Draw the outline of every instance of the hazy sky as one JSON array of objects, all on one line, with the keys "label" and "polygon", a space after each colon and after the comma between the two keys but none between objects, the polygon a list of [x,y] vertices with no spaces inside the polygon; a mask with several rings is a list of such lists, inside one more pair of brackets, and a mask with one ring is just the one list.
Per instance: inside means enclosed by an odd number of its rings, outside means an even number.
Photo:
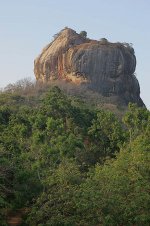
[{"label": "hazy sky", "polygon": [[0,87],[3,87],[20,79],[27,77],[34,77],[33,68],[33,63],[35,58],[41,52],[42,48],[52,40],[53,35],[66,26],[70,27],[78,32],[82,30],[86,30],[89,38],[98,39],[105,37],[112,42],[126,42],[133,43],[137,60],[136,74],[140,84],[141,90],[141,96],[147,107],[150,109],[150,74],[149,70],[150,60],[150,0],[73,0],[0,0]]}]

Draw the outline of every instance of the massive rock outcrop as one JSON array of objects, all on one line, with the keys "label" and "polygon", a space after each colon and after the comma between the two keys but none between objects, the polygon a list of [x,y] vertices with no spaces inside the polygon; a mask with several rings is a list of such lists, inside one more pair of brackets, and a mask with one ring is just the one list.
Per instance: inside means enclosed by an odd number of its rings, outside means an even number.
[{"label": "massive rock outcrop", "polygon": [[73,30],[68,28],[64,28],[61,32],[58,33],[53,41],[45,47],[39,57],[35,60],[34,65],[34,70],[36,78],[39,81],[47,82],[53,80],[64,80],[72,82],[81,86],[86,86],[86,87],[95,91],[106,97],[114,96],[122,105],[126,105],[131,102],[137,103],[140,107],[144,105],[140,97],[140,89],[139,84],[134,74],[136,65],[136,60],[133,49],[130,45],[126,44],[118,43],[111,43],[104,39],[99,41],[88,39],[77,33]]}]

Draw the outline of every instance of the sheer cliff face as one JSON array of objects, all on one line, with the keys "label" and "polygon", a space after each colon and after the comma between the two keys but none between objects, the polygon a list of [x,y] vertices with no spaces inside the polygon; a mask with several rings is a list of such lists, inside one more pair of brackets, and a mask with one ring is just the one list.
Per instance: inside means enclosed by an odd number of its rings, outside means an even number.
[{"label": "sheer cliff face", "polygon": [[105,96],[117,96],[121,100],[122,104],[128,104],[129,101],[134,102],[142,106],[143,103],[140,97],[140,90],[138,82],[134,74],[135,69],[136,65],[136,59],[134,54],[134,50],[129,46],[124,45],[119,43],[110,43],[106,41],[97,41],[84,38],[71,29],[67,28],[60,32],[54,41],[44,48],[42,52],[39,57],[35,60],[34,65],[34,70],[37,81],[38,80],[45,82],[55,79],[60,79],[69,81],[79,85],[83,85],[87,87],[96,91]]}]

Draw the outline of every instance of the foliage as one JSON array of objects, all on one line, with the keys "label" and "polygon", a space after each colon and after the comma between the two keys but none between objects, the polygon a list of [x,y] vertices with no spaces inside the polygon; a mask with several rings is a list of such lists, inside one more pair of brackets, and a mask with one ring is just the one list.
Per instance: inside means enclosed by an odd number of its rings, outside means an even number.
[{"label": "foliage", "polygon": [[108,42],[109,41],[105,38],[101,38],[100,40],[101,44],[107,44]]},{"label": "foliage", "polygon": [[130,141],[136,137],[136,136],[145,132],[150,133],[150,116],[150,112],[144,108],[137,107],[136,104],[129,104],[129,109],[125,116],[124,115],[123,121],[125,124],[127,126],[130,137]]},{"label": "foliage", "polygon": [[75,217],[76,219],[75,210],[75,203],[73,199],[72,198],[75,192],[78,188],[82,181],[82,175],[80,171],[78,166],[72,161],[68,159],[63,159],[61,164],[54,170],[56,171],[49,171],[49,172],[46,183],[46,187],[45,191],[41,194],[36,202],[36,204],[33,209],[28,220],[30,224],[35,225],[75,225]]},{"label": "foliage", "polygon": [[96,150],[93,149],[97,149],[97,152],[99,155],[99,157],[104,157],[113,156],[114,153],[118,151],[123,144],[125,140],[125,135],[122,127],[120,122],[118,120],[113,113],[102,110],[100,111],[97,112],[96,120],[95,118],[92,122],[92,126],[90,127],[88,132],[92,141],[93,152],[94,151],[95,153]]},{"label": "foliage", "polygon": [[132,54],[136,53],[134,51],[133,44],[132,43],[128,43],[124,42],[125,43],[122,43],[125,48],[127,48]]},{"label": "foliage", "polygon": [[84,38],[87,38],[87,32],[86,31],[82,31],[79,33],[80,35],[81,36]]},{"label": "foliage", "polygon": [[150,198],[149,191],[150,187],[149,180],[149,172],[150,154],[149,150],[150,144],[147,143],[147,138],[143,140],[143,136],[137,138],[132,144],[132,146],[122,150],[117,156],[116,160],[110,160],[102,167],[101,165],[97,165],[94,170],[87,179],[85,183],[82,184],[77,194],[76,199],[76,204],[78,208],[79,212],[78,214],[79,218],[79,222],[83,223],[79,225],[149,225],[150,220],[149,215],[149,210]]},{"label": "foliage", "polygon": [[[129,104],[129,109],[125,115],[122,122],[111,112],[99,109],[95,109],[85,105],[82,100],[68,96],[57,87],[48,90],[48,87],[43,93],[41,88],[36,92],[32,86],[32,95],[26,94],[26,89],[22,88],[18,84],[16,88],[13,85],[13,91],[8,89],[0,94],[0,173],[0,225],[7,225],[6,216],[8,210],[29,207],[30,211],[26,216],[26,225],[84,225],[149,225],[150,220],[148,213],[148,209],[150,198],[149,194],[150,128],[150,112],[144,108],[140,108],[133,104]],[[26,87],[27,81],[24,82],[22,87]]]}]

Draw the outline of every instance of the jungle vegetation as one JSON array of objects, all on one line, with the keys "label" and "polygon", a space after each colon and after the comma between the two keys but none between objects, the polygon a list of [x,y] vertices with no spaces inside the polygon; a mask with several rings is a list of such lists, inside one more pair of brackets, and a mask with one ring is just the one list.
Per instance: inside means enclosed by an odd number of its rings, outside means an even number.
[{"label": "jungle vegetation", "polygon": [[[9,211],[14,211],[20,209],[26,209],[28,210],[24,216],[22,225],[41,226],[97,226],[102,225],[107,226],[114,225],[150,225],[150,217],[149,213],[150,199],[150,177],[150,112],[145,108],[140,108],[133,104],[129,104],[128,110],[121,119],[111,112],[103,109],[94,107],[87,104],[80,98],[69,96],[58,87],[48,88],[43,91],[39,90],[30,96],[28,91],[36,89],[29,83],[24,90],[24,86],[10,87],[6,90],[0,93],[0,225],[7,225],[7,216]],[[31,86],[30,90],[26,89]]]}]

